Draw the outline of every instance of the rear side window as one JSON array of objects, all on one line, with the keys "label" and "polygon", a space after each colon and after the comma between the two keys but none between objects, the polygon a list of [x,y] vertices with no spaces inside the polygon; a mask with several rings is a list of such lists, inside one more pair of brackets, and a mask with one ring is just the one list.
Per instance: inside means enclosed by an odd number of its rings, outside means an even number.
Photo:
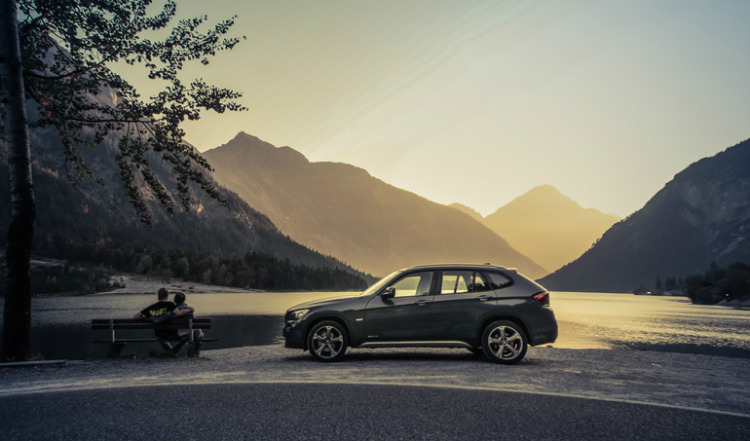
[{"label": "rear side window", "polygon": [[489,281],[489,288],[493,290],[499,289],[503,288],[512,284],[512,280],[500,273],[494,272],[487,273]]},{"label": "rear side window", "polygon": [[445,271],[442,273],[441,294],[456,294],[487,291],[491,289],[488,283],[480,273],[472,271]]}]

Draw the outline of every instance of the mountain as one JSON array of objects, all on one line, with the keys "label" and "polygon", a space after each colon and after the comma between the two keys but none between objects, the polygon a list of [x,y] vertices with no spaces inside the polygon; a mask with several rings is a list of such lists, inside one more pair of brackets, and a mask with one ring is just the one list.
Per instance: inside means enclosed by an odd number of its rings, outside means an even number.
[{"label": "mountain", "polygon": [[550,185],[544,185],[533,188],[483,219],[484,224],[504,238],[516,249],[551,271],[555,270],[579,257],[586,250],[610,227],[621,218],[615,215],[605,214],[592,208],[585,209]]},{"label": "mountain", "polygon": [[[114,156],[118,149],[116,136],[110,137],[94,148],[82,147],[81,152],[91,169],[102,179],[104,187],[90,181],[74,185],[69,184],[60,139],[53,129],[34,128],[30,132],[37,212],[34,246],[35,255],[110,265],[124,260],[148,257],[144,265],[174,267],[176,258],[190,258],[190,267],[194,272],[204,265],[203,275],[207,282],[266,288],[302,289],[306,287],[360,289],[366,287],[365,276],[332,257],[323,255],[295,242],[280,232],[267,216],[252,208],[236,194],[224,188],[217,189],[227,204],[221,204],[198,188],[190,187],[191,209],[183,210],[179,201],[174,201],[175,214],[169,215],[141,179],[140,188],[152,217],[152,225],[150,229],[143,224],[126,197]],[[10,217],[7,157],[7,146],[0,142],[0,231],[0,248],[5,247],[5,237]],[[177,183],[169,165],[152,154],[149,161],[154,172],[172,193],[176,194]],[[339,286],[324,279],[334,273],[341,280],[356,281],[346,286]],[[318,278],[316,283],[301,283],[302,278]],[[235,259],[235,268],[228,268],[232,262],[219,259]],[[282,274],[286,271],[298,271],[305,274]],[[274,278],[284,279],[284,283],[271,283]]]},{"label": "mountain", "polygon": [[631,292],[643,284],[652,284],[657,278],[680,277],[703,273],[714,262],[721,267],[737,262],[750,263],[750,140],[746,140],[712,157],[702,159],[679,173],[642,208],[609,229],[593,247],[573,262],[540,280],[548,289],[578,291]]},{"label": "mountain", "polygon": [[474,219],[481,222],[484,222],[484,217],[480,213],[473,209],[465,205],[458,203],[454,203],[449,205],[449,207],[456,209],[465,213],[469,215]]},{"label": "mountain", "polygon": [[544,270],[528,258],[510,247],[507,242],[471,217],[452,208],[429,201],[414,194],[389,185],[371,176],[364,170],[347,164],[324,162],[311,163],[300,153],[288,147],[277,147],[245,133],[240,133],[228,143],[203,154],[215,170],[214,175],[218,182],[236,192],[252,206],[267,215],[280,230],[302,244],[341,259],[356,268],[378,275],[384,275],[400,268],[417,264],[456,262],[492,263],[516,268],[532,277],[544,275]]}]

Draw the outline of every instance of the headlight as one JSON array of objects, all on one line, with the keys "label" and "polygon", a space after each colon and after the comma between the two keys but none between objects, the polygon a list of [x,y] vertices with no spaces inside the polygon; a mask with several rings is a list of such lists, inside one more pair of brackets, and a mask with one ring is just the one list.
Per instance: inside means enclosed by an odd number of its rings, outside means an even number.
[{"label": "headlight", "polygon": [[302,310],[298,310],[290,311],[287,315],[287,323],[291,326],[295,326],[301,318],[305,316],[309,311],[309,309],[300,309]]}]

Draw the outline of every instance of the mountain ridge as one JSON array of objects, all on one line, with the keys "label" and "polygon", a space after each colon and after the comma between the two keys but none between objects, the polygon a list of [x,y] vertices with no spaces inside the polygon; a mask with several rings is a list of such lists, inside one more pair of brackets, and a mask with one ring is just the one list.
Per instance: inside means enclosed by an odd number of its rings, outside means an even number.
[{"label": "mountain ridge", "polygon": [[578,257],[613,224],[620,219],[617,215],[603,213],[593,208],[584,208],[571,198],[563,194],[555,187],[547,184],[534,187],[485,217],[468,207],[457,204],[451,206],[472,215],[479,216],[479,220],[496,233],[507,240],[509,244],[548,270],[553,271]]},{"label": "mountain ridge", "polygon": [[[151,216],[151,226],[147,227],[141,222],[125,194],[114,158],[117,151],[116,137],[110,136],[94,148],[82,147],[81,154],[91,168],[104,183],[103,187],[89,180],[72,185],[68,181],[59,138],[54,130],[35,128],[30,131],[37,211],[34,252],[41,249],[53,253],[61,246],[95,246],[96,241],[114,241],[118,249],[126,248],[161,253],[177,250],[204,256],[208,254],[221,259],[246,259],[251,255],[269,256],[263,264],[289,267],[297,265],[301,268],[325,268],[356,276],[365,284],[365,275],[352,269],[333,257],[324,255],[295,242],[281,233],[268,217],[249,206],[231,190],[217,185],[217,189],[225,204],[217,201],[195,185],[190,184],[191,207],[186,210],[174,198],[175,214],[169,214],[138,177],[139,187]],[[155,154],[148,154],[150,167],[166,186],[173,199],[176,192],[177,183],[169,166]],[[8,229],[10,197],[5,197],[0,205],[0,226]],[[0,175],[7,177],[6,146],[0,143]],[[209,274],[214,276],[222,268],[212,268]],[[261,275],[255,274],[247,279],[260,280]],[[0,185],[3,194],[10,191],[6,186]],[[237,266],[235,273],[248,270]],[[363,288],[358,283],[348,288]],[[212,182],[210,171],[204,171]],[[4,236],[0,240],[0,247],[4,244]]]},{"label": "mountain ridge", "polygon": [[631,292],[640,286],[653,283],[657,278],[680,277],[703,273],[713,261],[722,267],[737,262],[750,263],[750,140],[746,140],[709,157],[700,159],[678,173],[640,209],[611,227],[595,245],[574,261],[540,280],[549,288],[556,290]]},{"label": "mountain ridge", "polygon": [[[214,169],[217,181],[241,195],[249,204],[267,215],[283,232],[306,246],[337,257],[353,266],[375,274],[384,275],[398,268],[424,263],[487,262],[516,267],[534,277],[545,273],[544,269],[514,249],[503,239],[467,215],[449,207],[430,201],[405,190],[397,188],[370,175],[366,170],[345,163],[302,161],[297,154],[292,155],[252,135],[240,133],[226,144],[203,153]],[[289,166],[283,163],[287,155],[294,158]]]}]

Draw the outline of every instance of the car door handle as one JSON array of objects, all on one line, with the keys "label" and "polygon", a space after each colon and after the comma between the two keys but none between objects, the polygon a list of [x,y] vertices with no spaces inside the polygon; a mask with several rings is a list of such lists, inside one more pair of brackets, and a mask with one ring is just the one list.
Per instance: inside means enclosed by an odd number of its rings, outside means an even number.
[{"label": "car door handle", "polygon": [[481,295],[483,296],[479,296],[478,299],[483,302],[490,300],[490,297],[486,295]]},{"label": "car door handle", "polygon": [[419,301],[415,303],[420,306],[423,306],[428,304],[431,303],[429,300],[419,300]]}]

